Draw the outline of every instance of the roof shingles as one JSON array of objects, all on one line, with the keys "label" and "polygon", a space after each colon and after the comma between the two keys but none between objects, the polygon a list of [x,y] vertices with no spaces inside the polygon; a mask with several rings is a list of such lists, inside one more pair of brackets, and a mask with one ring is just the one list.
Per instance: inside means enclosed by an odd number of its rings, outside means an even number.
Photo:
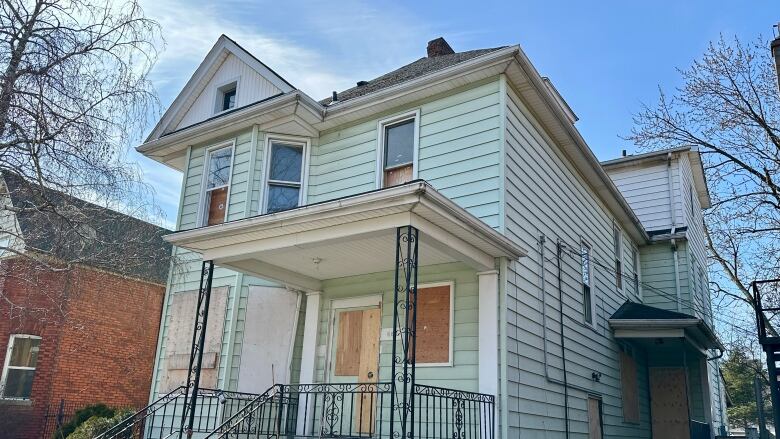
[{"label": "roof shingles", "polygon": [[[446,68],[471,59],[502,49],[507,46],[475,50],[422,58],[388,73],[368,81],[363,85],[354,87],[337,93],[338,101],[335,103],[342,102],[375,92]],[[333,98],[326,98],[319,102],[324,105],[330,105]]]}]

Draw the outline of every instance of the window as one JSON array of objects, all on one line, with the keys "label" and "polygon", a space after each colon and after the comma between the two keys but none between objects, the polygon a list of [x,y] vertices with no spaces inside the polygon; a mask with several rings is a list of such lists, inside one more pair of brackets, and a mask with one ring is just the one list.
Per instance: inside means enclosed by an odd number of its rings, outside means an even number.
[{"label": "window", "polygon": [[585,322],[592,325],[594,324],[593,314],[594,304],[592,289],[591,256],[591,250],[589,246],[583,242],[581,244],[581,266],[583,290],[583,313]]},{"label": "window", "polygon": [[622,290],[623,286],[623,278],[622,255],[622,237],[621,232],[617,224],[613,223],[613,244],[614,248],[615,268],[615,281],[617,290]]},{"label": "window", "polygon": [[417,365],[450,365],[452,350],[452,284],[448,283],[441,285],[422,286],[418,288],[417,307],[416,338],[417,347],[415,351],[415,357]]},{"label": "window", "polygon": [[587,401],[588,417],[588,439],[603,439],[602,408],[602,399],[588,395]]},{"label": "window", "polygon": [[207,151],[206,164],[207,171],[206,175],[204,199],[203,206],[203,225],[209,225],[219,224],[225,221],[227,211],[230,176],[231,175],[233,147],[227,146]]},{"label": "window", "polygon": [[31,394],[33,380],[37,363],[40,343],[40,337],[31,335],[13,334],[10,338],[6,355],[5,362],[0,383],[0,394],[3,398],[24,399],[29,399]]},{"label": "window", "polygon": [[215,113],[217,113],[235,108],[237,103],[237,81],[233,81],[218,88],[216,96]]},{"label": "window", "polygon": [[621,388],[623,415],[624,421],[631,423],[639,423],[640,419],[639,410],[637,367],[635,359],[631,354],[625,351],[620,351],[620,358]]},{"label": "window", "polygon": [[634,292],[636,297],[641,299],[641,291],[640,262],[638,250],[632,247],[633,278],[634,284]]},{"label": "window", "polygon": [[694,194],[693,187],[689,184],[688,188],[689,190],[689,200],[691,215],[693,216],[695,215],[694,200]]},{"label": "window", "polygon": [[265,213],[271,213],[291,209],[299,206],[302,195],[305,144],[272,140],[270,142],[267,178]]},{"label": "window", "polygon": [[381,187],[387,187],[405,183],[415,178],[415,161],[417,142],[417,113],[411,116],[407,115],[401,119],[397,118],[380,124],[381,130],[380,143]]}]

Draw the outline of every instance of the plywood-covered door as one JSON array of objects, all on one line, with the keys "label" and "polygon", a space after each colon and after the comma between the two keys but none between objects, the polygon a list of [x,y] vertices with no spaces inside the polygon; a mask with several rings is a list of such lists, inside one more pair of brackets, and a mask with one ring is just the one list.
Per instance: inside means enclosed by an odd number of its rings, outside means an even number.
[{"label": "plywood-covered door", "polygon": [[689,412],[685,369],[673,367],[660,367],[658,368],[650,368],[650,386],[652,429],[654,438],[662,439],[690,439]]},{"label": "plywood-covered door", "polygon": [[[378,306],[365,309],[351,310],[342,310],[337,313],[334,349],[333,374],[337,381],[347,380],[358,383],[376,383],[378,378],[379,344],[381,325],[381,314]],[[360,433],[373,433],[375,416],[376,394],[371,392],[355,394],[352,410],[354,414],[354,424]]]},{"label": "plywood-covered door", "polygon": [[593,397],[588,397],[587,403],[588,415],[589,439],[603,439],[601,406],[601,400]]}]

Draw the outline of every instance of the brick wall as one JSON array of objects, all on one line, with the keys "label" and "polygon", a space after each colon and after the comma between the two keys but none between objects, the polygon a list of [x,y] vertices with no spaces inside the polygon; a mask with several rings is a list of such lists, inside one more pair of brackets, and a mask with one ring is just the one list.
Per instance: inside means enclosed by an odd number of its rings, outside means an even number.
[{"label": "brick wall", "polygon": [[141,407],[146,405],[151,381],[164,290],[164,286],[121,277],[108,273],[81,267],[58,273],[19,260],[2,264],[5,272],[0,299],[0,364],[4,364],[10,334],[19,333],[38,335],[42,337],[30,404],[22,405],[0,401],[0,430],[9,438],[40,438],[46,405],[56,406],[61,398],[78,407],[99,402],[118,407]]}]

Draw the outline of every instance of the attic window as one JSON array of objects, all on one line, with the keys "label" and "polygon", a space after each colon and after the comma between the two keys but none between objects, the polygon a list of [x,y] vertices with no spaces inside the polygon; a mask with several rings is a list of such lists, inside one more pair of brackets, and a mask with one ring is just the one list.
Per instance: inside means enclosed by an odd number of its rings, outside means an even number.
[{"label": "attic window", "polygon": [[237,80],[222,86],[217,89],[216,110],[217,113],[223,111],[229,110],[236,107],[237,89]]}]

